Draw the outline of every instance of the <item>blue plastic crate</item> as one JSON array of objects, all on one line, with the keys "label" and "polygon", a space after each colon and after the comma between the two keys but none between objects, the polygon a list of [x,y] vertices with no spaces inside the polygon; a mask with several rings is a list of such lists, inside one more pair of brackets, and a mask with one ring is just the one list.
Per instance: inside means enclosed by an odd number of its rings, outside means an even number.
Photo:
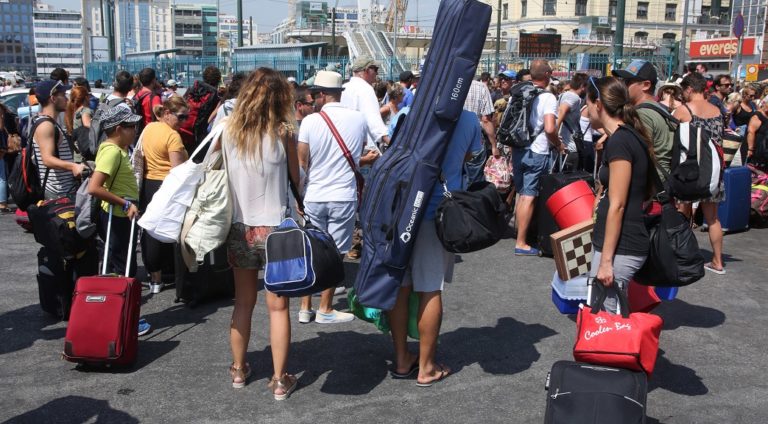
[{"label": "blue plastic crate", "polygon": [[586,299],[576,299],[570,300],[561,298],[555,289],[553,287],[552,292],[552,300],[555,305],[559,311],[563,314],[576,314],[579,309],[579,304],[586,302]]},{"label": "blue plastic crate", "polygon": [[672,300],[676,298],[679,288],[677,287],[655,287],[655,291],[661,300]]}]

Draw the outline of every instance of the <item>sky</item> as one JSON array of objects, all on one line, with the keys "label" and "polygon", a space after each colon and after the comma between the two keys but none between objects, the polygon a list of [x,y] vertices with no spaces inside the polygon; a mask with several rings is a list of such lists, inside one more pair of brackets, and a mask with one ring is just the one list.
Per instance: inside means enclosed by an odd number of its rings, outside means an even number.
[{"label": "sky", "polygon": [[[258,26],[258,32],[269,32],[288,15],[288,0],[243,0],[243,14],[246,20],[249,16],[253,16],[255,26]],[[409,0],[407,16],[408,25],[419,25],[432,28],[439,0]],[[47,3],[59,8],[73,9],[80,10],[80,0],[43,0]],[[222,12],[234,15],[236,11],[236,0],[219,0]],[[338,0],[339,7],[357,6],[357,1],[352,0]],[[188,0],[177,1],[178,4],[200,3],[215,4],[215,0],[200,1]],[[336,0],[327,0],[331,8]],[[382,4],[388,4],[390,0],[378,0]],[[421,24],[416,22],[417,17]]]}]

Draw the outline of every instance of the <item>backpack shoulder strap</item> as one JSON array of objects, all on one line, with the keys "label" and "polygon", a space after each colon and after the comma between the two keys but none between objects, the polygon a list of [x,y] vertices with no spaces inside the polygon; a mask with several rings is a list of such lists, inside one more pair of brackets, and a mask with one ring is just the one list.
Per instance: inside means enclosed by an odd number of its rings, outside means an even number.
[{"label": "backpack shoulder strap", "polygon": [[644,102],[637,106],[636,105],[636,109],[647,109],[655,111],[671,124],[679,125],[680,121],[676,118],[665,108],[656,102]]}]

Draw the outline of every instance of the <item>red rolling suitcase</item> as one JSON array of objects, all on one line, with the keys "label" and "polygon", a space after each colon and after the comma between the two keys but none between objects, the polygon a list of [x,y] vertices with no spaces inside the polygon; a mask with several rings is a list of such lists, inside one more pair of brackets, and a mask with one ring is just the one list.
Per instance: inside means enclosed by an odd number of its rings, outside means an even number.
[{"label": "red rolling suitcase", "polygon": [[[112,208],[110,208],[110,216],[105,244],[104,262],[101,276],[85,277],[79,279],[76,284],[72,304],[69,323],[66,331],[63,358],[72,362],[99,365],[129,366],[136,360],[138,345],[138,325],[141,295],[141,284],[133,277],[106,275],[107,263],[109,251],[112,216]],[[135,232],[135,218],[132,223],[127,263],[130,268]]]}]

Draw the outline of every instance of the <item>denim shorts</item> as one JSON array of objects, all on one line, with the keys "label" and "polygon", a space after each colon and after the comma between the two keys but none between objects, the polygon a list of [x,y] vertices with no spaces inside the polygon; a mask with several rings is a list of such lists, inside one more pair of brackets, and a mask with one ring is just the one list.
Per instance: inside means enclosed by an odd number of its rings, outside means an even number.
[{"label": "denim shorts", "polygon": [[549,170],[550,159],[549,155],[535,153],[528,149],[513,149],[513,174],[515,187],[517,194],[537,197],[539,192],[539,178]]}]

